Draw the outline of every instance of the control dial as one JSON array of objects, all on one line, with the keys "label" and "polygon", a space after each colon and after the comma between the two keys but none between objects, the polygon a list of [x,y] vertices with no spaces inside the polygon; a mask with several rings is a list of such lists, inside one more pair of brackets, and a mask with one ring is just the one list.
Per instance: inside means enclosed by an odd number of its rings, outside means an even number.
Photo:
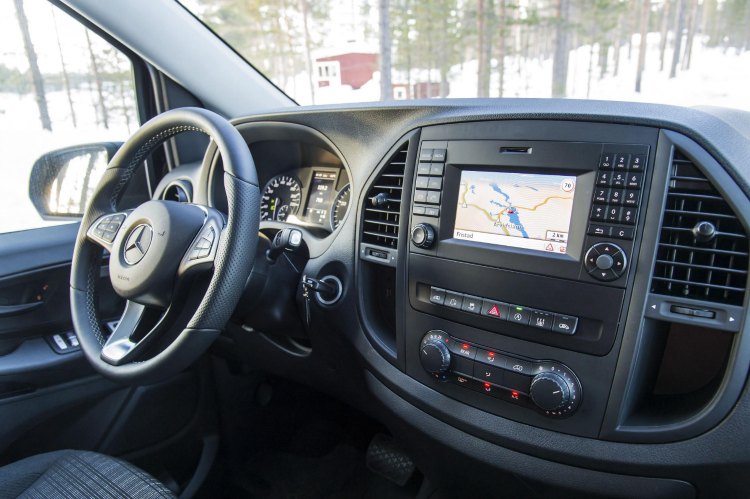
[{"label": "control dial", "polygon": [[612,281],[622,276],[627,268],[627,257],[624,250],[618,246],[612,243],[597,243],[588,250],[585,256],[585,267],[591,276],[598,280],[605,281]]},{"label": "control dial", "polygon": [[422,343],[420,351],[420,360],[422,365],[425,370],[432,374],[441,374],[446,372],[450,365],[451,356],[448,348],[443,341],[436,339],[428,339]]},{"label": "control dial", "polygon": [[562,408],[570,402],[570,397],[572,388],[567,380],[563,377],[555,373],[549,372],[536,375],[531,384],[530,393],[532,401],[541,409],[547,411],[554,411]]},{"label": "control dial", "polygon": [[411,240],[414,245],[420,248],[427,249],[432,247],[435,241],[435,230],[431,225],[423,223],[413,226],[411,233]]}]

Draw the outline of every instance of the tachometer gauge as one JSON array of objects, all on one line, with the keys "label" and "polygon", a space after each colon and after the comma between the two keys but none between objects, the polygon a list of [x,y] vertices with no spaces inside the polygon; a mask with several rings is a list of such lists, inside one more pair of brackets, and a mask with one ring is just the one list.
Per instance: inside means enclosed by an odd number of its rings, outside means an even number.
[{"label": "tachometer gauge", "polygon": [[335,199],[331,211],[331,225],[334,230],[338,227],[346,214],[350,200],[351,193],[350,184],[348,184],[340,190]]},{"label": "tachometer gauge", "polygon": [[297,179],[289,175],[280,175],[270,180],[265,186],[261,200],[261,220],[284,221],[291,215],[296,215],[301,205],[301,184]]}]

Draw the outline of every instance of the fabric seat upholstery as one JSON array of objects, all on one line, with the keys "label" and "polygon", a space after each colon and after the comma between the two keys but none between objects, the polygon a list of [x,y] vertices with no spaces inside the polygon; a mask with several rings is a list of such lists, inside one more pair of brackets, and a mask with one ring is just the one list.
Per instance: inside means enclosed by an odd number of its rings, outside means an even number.
[{"label": "fabric seat upholstery", "polygon": [[0,498],[97,498],[117,499],[126,498],[140,499],[155,498],[175,498],[174,493],[153,477],[134,466],[124,461],[93,452],[66,450],[37,455],[16,462],[0,468]]}]

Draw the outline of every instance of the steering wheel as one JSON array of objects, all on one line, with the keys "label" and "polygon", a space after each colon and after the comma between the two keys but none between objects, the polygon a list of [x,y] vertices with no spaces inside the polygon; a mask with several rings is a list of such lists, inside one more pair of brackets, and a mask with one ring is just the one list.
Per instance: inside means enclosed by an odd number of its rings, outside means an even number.
[{"label": "steering wheel", "polygon": [[[71,310],[74,325],[83,353],[97,371],[115,381],[137,384],[155,383],[177,373],[191,364],[209,347],[225,326],[238,302],[253,265],[258,236],[260,195],[255,165],[244,139],[230,123],[215,113],[200,108],[182,108],[166,112],[145,123],[119,150],[111,160],[85,211],[74,249],[70,285]],[[223,214],[207,206],[159,200],[149,201],[132,210],[122,211],[118,206],[128,183],[143,160],[158,146],[171,137],[186,131],[204,132],[216,143],[222,158],[228,211],[226,221]],[[126,301],[125,311],[111,335],[103,324],[99,309],[97,287],[100,277],[103,249],[109,250],[109,276],[115,292]]]}]

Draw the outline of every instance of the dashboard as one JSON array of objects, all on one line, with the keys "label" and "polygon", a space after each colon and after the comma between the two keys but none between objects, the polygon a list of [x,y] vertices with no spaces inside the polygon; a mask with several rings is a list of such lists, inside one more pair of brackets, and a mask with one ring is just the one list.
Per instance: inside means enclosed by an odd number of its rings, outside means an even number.
[{"label": "dashboard", "polygon": [[[246,139],[260,173],[261,213],[261,231],[270,239],[288,227],[302,231],[304,250],[289,249],[284,264],[257,263],[246,294],[223,340],[248,363],[324,390],[380,419],[403,442],[430,480],[457,492],[485,495],[500,482],[511,497],[628,497],[633,489],[645,497],[726,497],[746,494],[750,453],[739,443],[750,437],[750,397],[746,392],[750,347],[747,317],[750,209],[750,115],[735,111],[686,109],[642,104],[505,99],[498,101],[473,100],[423,104],[309,108],[235,120],[235,125]],[[198,198],[222,209],[220,157],[210,145],[202,165],[179,167],[161,182],[164,187],[182,174],[192,177]],[[336,288],[335,294],[310,287],[310,278]]]}]

